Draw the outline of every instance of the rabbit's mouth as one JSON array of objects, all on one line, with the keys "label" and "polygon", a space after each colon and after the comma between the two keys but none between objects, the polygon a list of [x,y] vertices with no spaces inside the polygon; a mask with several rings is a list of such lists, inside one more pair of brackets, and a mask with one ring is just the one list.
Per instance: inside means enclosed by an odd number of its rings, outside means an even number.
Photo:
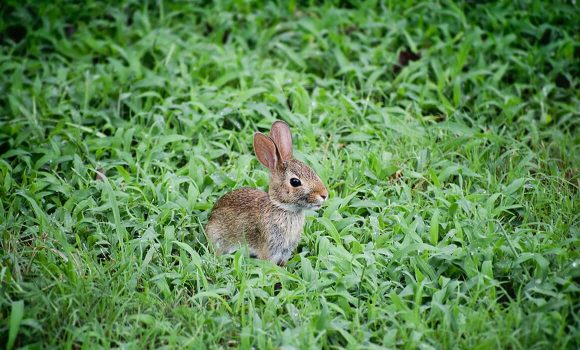
[{"label": "rabbit's mouth", "polygon": [[277,207],[283,210],[291,212],[299,212],[306,209],[308,209],[299,204],[291,203],[286,203],[275,200],[272,200],[272,203]]},{"label": "rabbit's mouth", "polygon": [[322,205],[323,204],[311,204],[310,207],[310,209],[314,210],[318,210],[321,209]]},{"label": "rabbit's mouth", "polygon": [[316,211],[322,208],[322,203],[315,203],[307,202],[303,202],[301,203],[296,205],[296,208],[298,208],[301,210],[312,210]]},{"label": "rabbit's mouth", "polygon": [[279,208],[287,211],[298,212],[305,210],[316,210],[314,211],[321,209],[322,205],[322,203],[311,203],[307,202],[295,203],[284,203],[276,200],[272,200],[272,202],[275,206]]}]

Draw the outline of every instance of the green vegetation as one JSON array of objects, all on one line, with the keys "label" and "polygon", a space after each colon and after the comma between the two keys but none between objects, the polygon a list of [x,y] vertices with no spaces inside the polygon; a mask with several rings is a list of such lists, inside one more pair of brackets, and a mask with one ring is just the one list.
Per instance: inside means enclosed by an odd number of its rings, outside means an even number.
[{"label": "green vegetation", "polygon": [[[580,56],[578,6],[569,1],[458,2],[371,1],[358,7],[336,1],[336,6],[223,0],[209,8],[186,2],[137,2],[10,1],[0,4],[0,347],[113,348],[332,348],[578,348],[580,344],[580,173],[579,96]],[[252,153],[252,132],[268,129],[274,119],[284,119],[294,128],[297,157],[312,166],[329,186],[330,198],[323,211],[308,216],[302,241],[288,267],[281,268],[240,254],[215,258],[202,230],[215,199],[241,185],[267,188],[268,174]]]}]

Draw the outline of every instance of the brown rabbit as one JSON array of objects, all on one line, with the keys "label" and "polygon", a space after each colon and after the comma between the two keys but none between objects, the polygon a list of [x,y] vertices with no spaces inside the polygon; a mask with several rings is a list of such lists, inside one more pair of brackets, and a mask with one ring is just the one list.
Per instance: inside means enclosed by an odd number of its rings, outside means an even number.
[{"label": "brown rabbit", "polygon": [[257,189],[243,188],[228,193],[219,199],[214,206],[206,228],[207,235],[214,245],[218,254],[229,254],[239,247],[247,244],[250,254],[262,259],[266,259],[283,266],[290,258],[300,239],[305,220],[305,209],[319,210],[328,196],[328,192],[318,175],[310,167],[292,157],[292,138],[289,126],[285,122],[277,121],[272,125],[269,137],[259,132],[254,133],[254,150],[258,160],[270,170],[270,185],[268,193]]}]

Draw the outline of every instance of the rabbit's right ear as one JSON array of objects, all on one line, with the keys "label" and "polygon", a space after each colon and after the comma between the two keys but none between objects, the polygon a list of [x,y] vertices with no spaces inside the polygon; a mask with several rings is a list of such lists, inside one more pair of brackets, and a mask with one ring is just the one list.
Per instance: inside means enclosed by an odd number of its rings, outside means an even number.
[{"label": "rabbit's right ear", "polygon": [[274,142],[279,152],[282,161],[286,161],[293,158],[292,151],[292,137],[290,129],[287,123],[279,120],[273,123],[271,129],[270,133],[270,137]]},{"label": "rabbit's right ear", "polygon": [[267,136],[257,131],[254,135],[253,147],[256,155],[259,161],[265,166],[272,171],[275,169],[278,163],[278,158],[276,146],[272,140]]}]

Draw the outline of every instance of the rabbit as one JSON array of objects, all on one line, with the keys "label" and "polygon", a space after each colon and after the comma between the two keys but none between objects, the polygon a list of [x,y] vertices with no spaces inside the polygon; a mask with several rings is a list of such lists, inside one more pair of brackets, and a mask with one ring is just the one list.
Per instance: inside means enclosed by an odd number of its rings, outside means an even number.
[{"label": "rabbit", "polygon": [[254,133],[253,148],[259,162],[270,170],[270,183],[268,192],[251,188],[242,188],[225,194],[215,203],[206,226],[206,234],[213,244],[218,255],[231,253],[241,246],[247,245],[250,255],[262,259],[266,259],[281,266],[286,264],[300,240],[305,220],[305,210],[319,210],[328,197],[328,191],[319,176],[308,166],[292,157],[292,137],[289,125],[282,121],[275,121],[271,126],[270,137],[258,132]]}]

